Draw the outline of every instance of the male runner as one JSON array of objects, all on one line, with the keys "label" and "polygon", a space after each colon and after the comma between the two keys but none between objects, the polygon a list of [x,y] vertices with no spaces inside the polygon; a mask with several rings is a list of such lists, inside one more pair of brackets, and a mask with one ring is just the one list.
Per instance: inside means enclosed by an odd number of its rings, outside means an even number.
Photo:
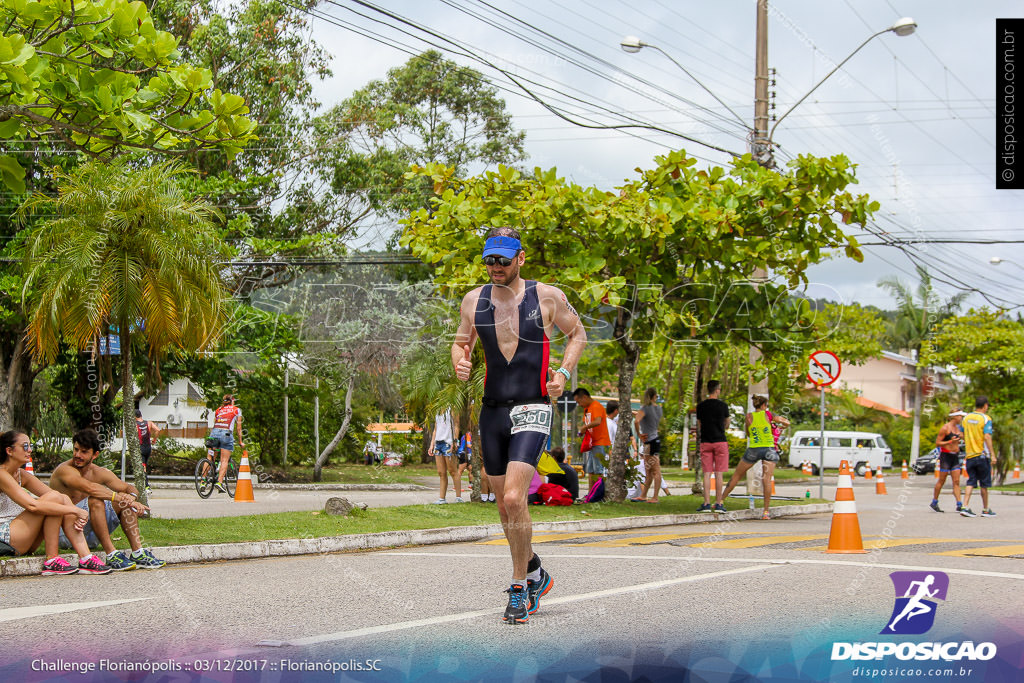
[{"label": "male runner", "polygon": [[962,439],[962,432],[961,421],[968,414],[960,410],[949,413],[949,419],[940,430],[936,439],[936,444],[940,450],[938,466],[939,475],[934,488],[933,499],[929,507],[937,512],[944,512],[938,505],[938,499],[947,476],[951,477],[957,513],[962,509],[960,490],[960,477],[959,452]]},{"label": "male runner", "polygon": [[960,515],[966,517],[974,517],[978,516],[968,507],[974,486],[980,487],[983,504],[982,517],[992,517],[996,515],[989,507],[989,488],[992,484],[991,471],[996,462],[992,439],[993,427],[992,419],[987,415],[989,408],[988,399],[984,396],[977,396],[974,411],[963,418],[964,435],[966,450],[965,466],[968,477]]},{"label": "male runner", "polygon": [[[538,608],[540,599],[550,588],[553,582],[532,550],[532,524],[527,505],[527,493],[540,455],[547,442],[551,423],[551,400],[561,395],[586,343],[586,333],[578,315],[559,288],[519,278],[526,257],[517,230],[501,227],[488,230],[482,255],[491,283],[470,291],[461,302],[460,322],[450,354],[458,379],[468,381],[472,368],[470,354],[478,336],[483,347],[487,370],[479,423],[485,472],[496,495],[500,517],[511,552],[513,569],[508,604],[502,619],[508,624],[525,623]],[[568,337],[561,367],[554,371],[549,364],[549,345],[555,326]]]}]

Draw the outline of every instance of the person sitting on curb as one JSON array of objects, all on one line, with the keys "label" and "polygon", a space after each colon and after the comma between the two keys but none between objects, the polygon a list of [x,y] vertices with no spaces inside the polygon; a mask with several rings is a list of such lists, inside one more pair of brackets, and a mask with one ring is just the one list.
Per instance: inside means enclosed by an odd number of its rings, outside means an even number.
[{"label": "person sitting on curb", "polygon": [[[142,549],[137,516],[150,508],[135,500],[138,493],[136,487],[120,480],[112,471],[94,463],[101,447],[99,436],[95,430],[88,428],[76,432],[73,437],[73,457],[57,466],[52,474],[50,483],[54,490],[66,495],[78,508],[89,511],[89,521],[83,530],[86,541],[90,547],[102,546],[106,554],[106,564],[115,571],[126,571],[137,567],[151,569],[163,567],[166,563],[154,557],[151,551]],[[132,553],[116,550],[111,538],[111,532],[119,526],[123,527]],[[71,544],[62,533],[61,544],[66,547]]]},{"label": "person sitting on curb", "polygon": [[579,497],[579,485],[578,474],[572,466],[565,463],[565,453],[563,448],[559,447],[555,447],[550,450],[550,454],[558,464],[562,471],[561,473],[551,474],[547,477],[548,483],[555,484],[566,489],[572,497],[575,502]]},{"label": "person sitting on curb", "polygon": [[[43,564],[41,575],[63,575],[78,573],[108,574],[112,570],[96,556],[90,553],[82,532],[88,520],[88,513],[73,505],[69,497],[51,489],[32,474],[22,469],[30,460],[33,446],[25,433],[15,430],[0,433],[0,555],[25,555],[33,552],[42,541],[47,560]],[[58,532],[62,526],[79,558],[78,567],[74,567],[58,554]]]}]

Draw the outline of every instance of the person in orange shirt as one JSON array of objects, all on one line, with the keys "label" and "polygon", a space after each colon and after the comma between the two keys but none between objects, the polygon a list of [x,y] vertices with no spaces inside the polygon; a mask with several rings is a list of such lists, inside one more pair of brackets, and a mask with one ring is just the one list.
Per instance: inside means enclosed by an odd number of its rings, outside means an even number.
[{"label": "person in orange shirt", "polygon": [[573,393],[573,397],[577,404],[584,409],[584,423],[580,435],[589,430],[592,441],[592,448],[585,453],[584,470],[588,475],[590,487],[605,473],[605,465],[608,449],[611,445],[608,428],[606,411],[598,401],[593,400],[587,388],[579,387]]}]

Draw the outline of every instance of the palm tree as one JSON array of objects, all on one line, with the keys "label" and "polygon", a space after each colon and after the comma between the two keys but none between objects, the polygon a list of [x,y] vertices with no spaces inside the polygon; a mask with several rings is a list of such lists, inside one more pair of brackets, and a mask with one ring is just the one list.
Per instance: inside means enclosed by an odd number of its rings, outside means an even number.
[{"label": "palm tree", "polygon": [[878,283],[880,287],[889,291],[897,301],[896,319],[890,324],[889,337],[898,349],[913,352],[917,361],[915,368],[915,390],[911,452],[911,464],[918,458],[920,444],[920,425],[922,410],[922,382],[925,368],[920,361],[922,348],[937,325],[957,311],[969,293],[961,292],[943,302],[932,286],[932,281],[925,267],[917,266],[917,272],[920,280],[915,292],[908,285],[894,278],[883,278]]},{"label": "palm tree", "polygon": [[190,352],[208,349],[216,343],[225,318],[225,292],[218,275],[218,262],[224,258],[225,246],[215,232],[213,220],[219,215],[207,201],[188,197],[179,183],[189,171],[174,161],[138,168],[121,161],[106,163],[91,161],[69,172],[59,172],[60,189],[57,196],[33,195],[20,208],[20,218],[42,217],[27,236],[24,252],[26,275],[22,297],[28,302],[29,325],[26,334],[32,356],[38,361],[50,361],[57,353],[60,339],[79,350],[94,349],[98,338],[113,333],[120,338],[121,355],[122,429],[128,441],[132,465],[144,505],[146,480],[134,421],[132,359],[133,347],[145,344],[151,358],[158,358],[169,351]]}]

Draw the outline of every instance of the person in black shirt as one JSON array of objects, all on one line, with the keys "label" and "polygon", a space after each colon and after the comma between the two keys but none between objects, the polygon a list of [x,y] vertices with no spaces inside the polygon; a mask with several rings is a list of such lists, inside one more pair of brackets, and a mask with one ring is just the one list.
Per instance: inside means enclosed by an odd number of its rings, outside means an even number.
[{"label": "person in black shirt", "polygon": [[[729,418],[729,405],[718,398],[721,390],[720,381],[712,380],[707,383],[708,398],[700,403],[695,410],[700,430],[700,455],[703,474],[703,487],[704,503],[698,508],[698,512],[726,513],[723,503],[724,473],[729,469],[729,450],[726,434]],[[710,502],[709,489],[712,475],[716,480],[716,500],[713,508]]]},{"label": "person in black shirt", "polygon": [[578,475],[574,468],[564,462],[565,458],[564,448],[556,447],[551,449],[550,453],[562,470],[562,474],[552,474],[548,475],[548,483],[564,487],[570,494],[575,501],[579,498],[579,486]]}]

